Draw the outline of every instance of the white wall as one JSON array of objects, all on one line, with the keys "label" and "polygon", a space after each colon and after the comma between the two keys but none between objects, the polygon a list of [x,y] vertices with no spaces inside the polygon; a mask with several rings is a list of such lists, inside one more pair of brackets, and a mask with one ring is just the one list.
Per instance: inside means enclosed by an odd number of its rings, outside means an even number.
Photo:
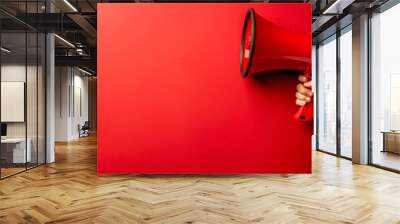
[{"label": "white wall", "polygon": [[68,121],[69,117],[69,94],[70,74],[69,68],[65,67],[56,67],[55,70],[55,141],[67,141],[69,138],[68,134],[69,132],[69,125]]},{"label": "white wall", "polygon": [[[26,68],[25,65],[11,64],[6,64],[1,66],[1,81],[6,82],[14,81],[21,82],[26,82],[25,78],[26,74],[26,69],[27,69],[28,80],[30,85],[36,86],[36,79],[30,76],[36,76],[36,66],[29,66]],[[25,137],[25,122],[8,122],[7,129],[7,133],[8,137]],[[36,111],[37,106],[36,101],[36,88],[28,88],[27,99],[28,103],[29,111],[27,112]],[[28,122],[32,122],[36,123],[37,117],[36,113],[28,113]],[[35,126],[28,123],[28,128]],[[36,130],[36,126],[32,129]],[[3,111],[7,108],[2,108]],[[30,132],[28,129],[28,136]],[[35,102],[32,105],[31,102]]]},{"label": "white wall", "polygon": [[88,77],[75,68],[69,67],[56,67],[55,100],[55,121],[56,125],[55,138],[56,141],[67,141],[79,138],[78,125],[83,125],[85,121],[88,121]]},{"label": "white wall", "polygon": [[[27,120],[22,122],[7,122],[7,138],[24,138],[26,135],[29,140],[30,138],[32,161],[35,162],[37,157],[40,163],[44,163],[45,137],[45,115],[44,108],[45,104],[44,102],[45,98],[44,93],[45,93],[44,76],[43,70],[41,66],[31,65],[25,66],[25,64],[11,63],[1,65],[1,82],[22,82],[26,83],[26,105],[21,108],[24,114],[26,109]],[[11,108],[3,108],[0,110],[6,110]],[[38,152],[40,156],[36,156]],[[2,97],[8,97],[3,95]]]},{"label": "white wall", "polygon": [[[25,64],[23,65],[14,64],[11,64],[7,65],[2,65],[1,68],[1,81],[16,81],[25,82],[26,69]],[[23,122],[15,122],[11,123],[7,123],[7,137],[25,137],[25,123]],[[32,69],[32,67],[28,67],[28,70]],[[1,108],[3,110],[7,108]],[[30,72],[27,73],[30,74]]]},{"label": "white wall", "polygon": [[[78,137],[79,133],[77,128],[78,124],[83,125],[85,121],[88,121],[88,77],[86,76],[82,76],[82,73],[78,73],[78,76],[75,72],[74,79],[74,84],[75,90],[74,94],[75,94],[74,98],[75,102],[74,111],[75,109],[74,118],[73,120],[72,118],[72,134],[74,137]],[[81,111],[78,110],[81,109]]]}]

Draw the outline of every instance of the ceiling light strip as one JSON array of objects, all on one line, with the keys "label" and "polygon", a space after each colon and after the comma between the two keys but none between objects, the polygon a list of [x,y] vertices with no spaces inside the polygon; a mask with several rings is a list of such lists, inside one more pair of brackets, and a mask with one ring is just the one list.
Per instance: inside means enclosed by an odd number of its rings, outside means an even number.
[{"label": "ceiling light strip", "polygon": [[78,12],[78,10],[67,0],[63,0],[65,4],[69,6],[74,12]]},{"label": "ceiling light strip", "polygon": [[0,47],[1,51],[8,53],[9,53],[12,51],[6,48],[2,47],[1,48]]},{"label": "ceiling light strip", "polygon": [[54,36],[58,38],[58,39],[62,41],[66,44],[73,48],[76,48],[75,45],[65,39],[57,34],[54,34]]},{"label": "ceiling light strip", "polygon": [[324,15],[335,14],[342,14],[344,9],[346,8],[354,2],[356,1],[354,0],[337,0],[334,2],[324,10],[322,14]]},{"label": "ceiling light strip", "polygon": [[93,74],[85,70],[78,67],[78,70],[88,75],[92,76]]}]

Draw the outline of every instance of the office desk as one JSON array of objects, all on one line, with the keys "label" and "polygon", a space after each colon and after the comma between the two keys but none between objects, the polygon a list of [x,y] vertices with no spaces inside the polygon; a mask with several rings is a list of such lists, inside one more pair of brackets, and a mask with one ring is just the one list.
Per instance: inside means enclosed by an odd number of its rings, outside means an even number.
[{"label": "office desk", "polygon": [[8,163],[18,164],[27,162],[31,162],[31,146],[32,142],[30,138],[27,138],[26,142],[28,143],[26,149],[27,149],[25,153],[25,138],[7,138],[5,139],[1,139],[1,147],[2,152],[1,153],[2,159],[3,159]]},{"label": "office desk", "polygon": [[390,152],[400,154],[400,132],[398,131],[384,131],[383,134],[383,148],[382,152]]}]

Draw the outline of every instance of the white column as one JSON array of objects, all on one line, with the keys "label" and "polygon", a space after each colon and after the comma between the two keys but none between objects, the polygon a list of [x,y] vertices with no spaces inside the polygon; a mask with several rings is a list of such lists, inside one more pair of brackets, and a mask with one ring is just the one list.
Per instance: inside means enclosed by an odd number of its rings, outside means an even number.
[{"label": "white column", "polygon": [[46,162],[51,163],[55,161],[55,147],[54,143],[55,125],[55,49],[54,34],[47,34],[46,41],[47,48],[46,57],[47,62],[46,79],[46,99],[47,103],[46,114],[47,115],[46,120]]},{"label": "white column", "polygon": [[353,97],[352,102],[352,159],[354,163],[361,164],[368,164],[368,15],[361,15],[360,17],[353,19],[352,30],[353,31],[352,38],[352,60],[353,66],[352,93]]},{"label": "white column", "polygon": [[[46,35],[46,163],[51,163],[55,162],[55,146],[54,142],[55,130],[55,43],[54,34],[50,33]],[[51,1],[46,1],[46,12],[54,12],[54,6]]]}]

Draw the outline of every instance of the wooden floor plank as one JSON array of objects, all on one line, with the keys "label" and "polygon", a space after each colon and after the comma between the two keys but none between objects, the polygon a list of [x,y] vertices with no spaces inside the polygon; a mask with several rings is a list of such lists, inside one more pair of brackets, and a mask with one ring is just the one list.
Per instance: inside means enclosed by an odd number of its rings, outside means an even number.
[{"label": "wooden floor plank", "polygon": [[359,223],[400,223],[400,175],[368,166],[355,165],[348,161],[318,152],[313,152],[313,174],[309,175],[96,175],[96,138],[92,136],[65,144],[56,144],[56,163],[40,167],[0,181],[0,223],[147,223]]}]

